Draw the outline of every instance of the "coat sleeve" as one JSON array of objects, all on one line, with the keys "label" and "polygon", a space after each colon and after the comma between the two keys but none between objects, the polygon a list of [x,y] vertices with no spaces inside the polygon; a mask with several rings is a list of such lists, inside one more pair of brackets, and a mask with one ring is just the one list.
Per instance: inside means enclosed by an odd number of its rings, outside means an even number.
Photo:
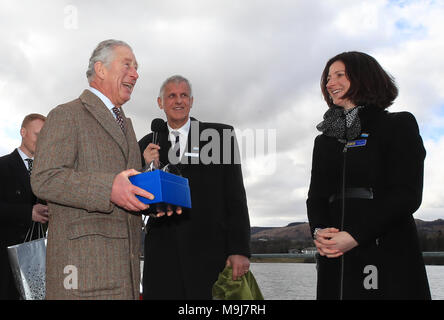
[{"label": "coat sleeve", "polygon": [[142,168],[146,165],[145,160],[143,154],[146,148],[152,141],[152,133],[145,135],[143,138],[138,141],[138,143],[140,150],[141,156]]},{"label": "coat sleeve", "polygon": [[384,136],[384,142],[382,148],[385,170],[382,176],[385,180],[383,184],[384,188],[382,192],[377,193],[370,210],[364,210],[359,216],[359,220],[351,224],[348,232],[361,244],[372,241],[388,232],[407,219],[419,208],[422,200],[424,161],[426,153],[416,120],[413,115],[407,112],[390,114],[390,120],[388,126],[390,134]]},{"label": "coat sleeve", "polygon": [[13,203],[9,202],[5,199],[2,198],[0,201],[0,224],[20,224],[24,225],[28,227],[32,225],[32,214],[33,204],[29,203]]},{"label": "coat sleeve", "polygon": [[231,127],[232,132],[231,137],[231,164],[223,164],[224,170],[224,178],[225,202],[227,210],[227,217],[226,224],[228,229],[227,236],[227,251],[228,255],[239,254],[250,258],[250,225],[246,194],[244,186],[240,160],[240,156],[236,137],[235,136],[233,128]]},{"label": "coat sleeve", "polygon": [[46,122],[39,135],[37,144],[31,184],[33,191],[38,198],[62,205],[86,210],[90,212],[96,211],[110,214],[114,207],[110,200],[112,185],[115,174],[75,170],[79,147],[78,136],[78,131],[81,127],[71,105],[62,105],[52,110],[48,115]]},{"label": "coat sleeve", "polygon": [[315,228],[326,228],[332,226],[328,217],[328,199],[329,195],[326,181],[327,173],[322,165],[322,159],[320,143],[321,136],[318,136],[315,140],[313,151],[312,160],[311,179],[306,203],[307,207],[307,212],[311,233],[312,235]]}]

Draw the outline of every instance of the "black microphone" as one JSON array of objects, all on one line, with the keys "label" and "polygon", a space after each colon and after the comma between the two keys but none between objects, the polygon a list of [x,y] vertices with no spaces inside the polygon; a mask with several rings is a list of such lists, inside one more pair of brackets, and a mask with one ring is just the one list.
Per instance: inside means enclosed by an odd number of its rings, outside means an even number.
[{"label": "black microphone", "polygon": [[[151,125],[151,129],[153,136],[152,143],[158,145],[159,145],[159,136],[160,132],[164,131],[166,127],[166,123],[162,118],[157,118],[152,120]],[[165,204],[161,203],[156,203],[158,204],[151,205],[147,212],[150,217],[157,218],[157,212],[160,211],[166,212]],[[154,160],[150,163],[145,165],[144,172],[148,171],[152,171],[158,169],[162,166],[159,160],[157,164]]]},{"label": "black microphone", "polygon": [[158,140],[159,136],[159,132],[163,130],[165,126],[165,122],[164,120],[160,118],[155,118],[157,119],[153,119],[151,123],[151,130],[153,133],[153,138],[152,143],[159,145],[159,141]]},{"label": "black microphone", "polygon": [[[163,131],[166,126],[166,124],[164,120],[160,118],[157,118],[152,120],[151,125],[151,130],[153,134],[153,136],[152,143],[158,145],[159,145],[159,135],[161,131]],[[159,169],[161,166],[160,162],[156,164],[154,160],[150,162],[152,163],[146,163],[145,167],[143,169],[144,172],[148,171],[152,171],[156,169]]]}]

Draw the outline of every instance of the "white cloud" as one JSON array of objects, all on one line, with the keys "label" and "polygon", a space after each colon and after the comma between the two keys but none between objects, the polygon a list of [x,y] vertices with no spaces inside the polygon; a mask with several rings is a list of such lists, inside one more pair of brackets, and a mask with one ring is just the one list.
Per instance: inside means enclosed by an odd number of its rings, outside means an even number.
[{"label": "white cloud", "polygon": [[[257,158],[255,162],[244,163],[244,172],[252,225],[277,226],[296,221],[306,221],[305,196],[309,181],[313,140],[318,133],[315,128],[326,109],[319,87],[320,75],[327,60],[340,52],[354,50],[363,51],[375,56],[387,70],[394,75],[400,88],[400,95],[392,109],[412,111],[417,118],[424,136],[428,152],[423,206],[415,217],[438,217],[444,205],[439,188],[439,179],[444,171],[439,168],[444,130],[444,90],[440,76],[443,69],[444,40],[442,36],[444,9],[443,1],[356,1],[352,0],[300,1],[239,1],[235,0],[195,1],[132,1],[128,4],[117,1],[98,2],[84,1],[51,1],[39,2],[24,0],[18,2],[2,1],[0,5],[0,94],[3,108],[8,114],[8,119],[0,120],[0,153],[6,154],[19,144],[18,130],[24,115],[33,112],[46,114],[56,105],[76,98],[87,85],[85,73],[90,54],[99,41],[110,38],[126,40],[133,48],[140,65],[140,76],[131,100],[125,107],[125,112],[132,118],[138,139],[148,133],[152,118],[164,116],[155,103],[159,87],[164,79],[173,74],[182,74],[192,80],[195,97],[192,115],[203,121],[228,123],[242,130],[276,129],[276,171],[274,175],[253,175],[264,170],[265,158]],[[71,27],[66,25],[68,18],[78,19]],[[67,6],[76,9],[76,16],[71,16]]]},{"label": "white cloud", "polygon": [[426,140],[424,144],[427,151],[426,160],[425,159],[426,164],[425,168],[424,177],[425,186],[424,188],[423,207],[430,208],[443,208],[443,215],[444,213],[444,200],[443,191],[444,172],[442,169],[442,164],[444,157],[444,136],[437,141]]},{"label": "white cloud", "polygon": [[[381,0],[376,1],[347,1],[347,7],[343,7],[338,12],[333,21],[333,26],[337,28],[342,33],[349,37],[359,37],[363,34],[370,33],[374,33],[380,30],[381,24],[386,28],[384,17],[381,13],[383,12],[386,2],[387,1]],[[338,3],[337,1],[329,1],[331,8],[336,7]]]}]

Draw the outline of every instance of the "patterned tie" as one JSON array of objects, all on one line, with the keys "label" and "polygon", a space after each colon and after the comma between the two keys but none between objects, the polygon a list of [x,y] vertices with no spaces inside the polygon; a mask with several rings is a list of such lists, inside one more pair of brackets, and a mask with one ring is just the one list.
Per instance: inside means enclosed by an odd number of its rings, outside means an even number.
[{"label": "patterned tie", "polygon": [[173,150],[176,150],[176,155],[177,159],[180,159],[180,144],[179,139],[180,133],[177,131],[171,131],[171,132],[175,137],[175,144],[173,146]]},{"label": "patterned tie", "polygon": [[30,176],[32,172],[33,163],[33,159],[29,158],[28,158],[24,160],[28,162],[28,172]]},{"label": "patterned tie", "polygon": [[113,106],[112,110],[116,116],[116,121],[119,125],[121,127],[122,131],[125,131],[124,119],[123,119],[120,108],[114,107]]}]

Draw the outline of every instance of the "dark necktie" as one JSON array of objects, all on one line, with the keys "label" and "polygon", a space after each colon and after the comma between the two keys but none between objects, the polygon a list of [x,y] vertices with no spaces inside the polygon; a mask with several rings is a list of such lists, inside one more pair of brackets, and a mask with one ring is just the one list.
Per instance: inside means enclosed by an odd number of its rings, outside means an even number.
[{"label": "dark necktie", "polygon": [[28,172],[30,176],[32,172],[33,160],[33,159],[28,158],[24,160],[28,162]]},{"label": "dark necktie", "polygon": [[120,108],[114,107],[113,106],[112,110],[116,116],[116,121],[121,128],[123,132],[124,130],[125,132],[124,120],[122,116]]},{"label": "dark necktie", "polygon": [[177,159],[180,159],[180,143],[179,139],[180,133],[177,131],[171,131],[171,132],[175,137],[175,142],[173,146],[173,150],[177,151],[175,153]]}]

